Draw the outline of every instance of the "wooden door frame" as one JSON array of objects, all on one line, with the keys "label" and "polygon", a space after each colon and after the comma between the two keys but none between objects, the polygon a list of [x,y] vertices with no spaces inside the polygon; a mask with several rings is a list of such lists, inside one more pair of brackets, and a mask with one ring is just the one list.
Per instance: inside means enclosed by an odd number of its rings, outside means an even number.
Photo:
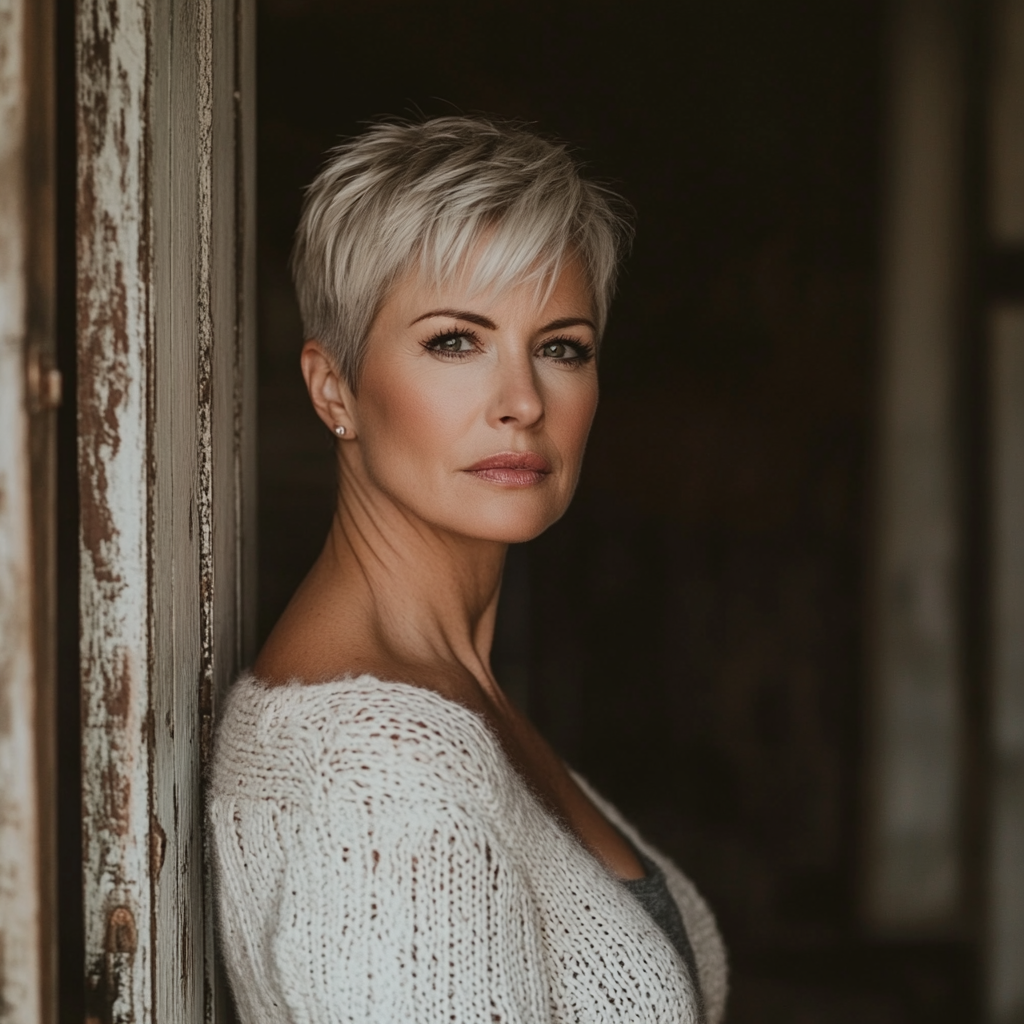
[{"label": "wooden door frame", "polygon": [[36,1024],[53,1020],[56,1008],[54,691],[55,687],[55,410],[60,400],[60,376],[56,368],[55,112],[53,51],[54,13],[52,0],[0,0],[0,1015],[11,1024]]},{"label": "wooden door frame", "polygon": [[1024,0],[991,0],[989,18],[986,142],[986,244],[988,261],[996,271],[990,274],[983,300],[987,374],[985,445],[988,574],[986,657],[988,684],[986,803],[988,826],[982,846],[985,853],[982,915],[987,1019],[992,1024],[1013,1024],[1024,1018]]},{"label": "wooden door frame", "polygon": [[128,1024],[213,1021],[218,1015],[212,900],[203,842],[203,778],[219,696],[251,654],[254,593],[255,346],[254,341],[254,4],[246,0],[79,0],[76,39],[78,190],[77,233],[78,447],[81,530],[80,588],[83,767],[83,837],[87,1020]]}]

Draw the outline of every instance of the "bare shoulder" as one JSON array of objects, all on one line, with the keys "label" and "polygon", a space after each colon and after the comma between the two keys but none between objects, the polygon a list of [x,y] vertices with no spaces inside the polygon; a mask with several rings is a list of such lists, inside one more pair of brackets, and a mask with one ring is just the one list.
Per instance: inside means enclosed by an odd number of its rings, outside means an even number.
[{"label": "bare shoulder", "polygon": [[269,636],[253,666],[253,675],[266,687],[298,684],[312,686],[347,678],[369,677],[403,684],[413,689],[426,691],[467,708],[488,719],[493,718],[494,710],[481,696],[478,683],[468,671],[457,666],[410,662],[397,658],[357,628],[345,628],[336,622],[326,623],[315,615],[303,616],[285,613]]},{"label": "bare shoulder", "polygon": [[359,673],[357,659],[345,657],[346,652],[358,654],[357,636],[346,636],[345,624],[336,620],[314,605],[293,599],[276,624],[262,647],[253,667],[254,674],[264,685],[272,687],[294,682],[317,683]]}]

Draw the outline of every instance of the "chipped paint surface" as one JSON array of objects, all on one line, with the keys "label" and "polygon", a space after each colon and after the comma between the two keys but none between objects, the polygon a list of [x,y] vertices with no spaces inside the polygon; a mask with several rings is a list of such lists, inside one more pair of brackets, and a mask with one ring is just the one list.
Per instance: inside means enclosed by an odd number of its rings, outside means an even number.
[{"label": "chipped paint surface", "polygon": [[238,218],[253,196],[239,197],[236,155],[252,160],[251,132],[240,145],[237,93],[251,91],[251,79],[239,79],[236,40],[251,0],[81,0],[79,7],[79,396],[82,511],[82,655],[85,717],[87,962],[91,1021],[197,1024],[217,1018],[211,893],[203,846],[203,770],[219,692],[239,668],[243,619],[239,524],[250,509],[253,379],[240,368],[251,363],[252,329],[238,326],[251,272],[238,256]]},{"label": "chipped paint surface", "polygon": [[147,400],[150,336],[150,246],[146,172],[149,69],[147,9],[140,0],[81,0],[77,24],[79,177],[78,206],[79,467],[81,504],[81,655],[83,691],[84,849],[87,996],[89,1016],[113,1024],[149,1021],[152,1007],[149,809],[149,763],[152,751],[149,718],[149,594]]},{"label": "chipped paint surface", "polygon": [[48,961],[44,953],[48,935],[46,875],[39,867],[47,848],[39,798],[46,785],[40,781],[40,750],[48,745],[37,731],[44,669],[37,658],[36,631],[47,627],[33,615],[37,589],[48,585],[37,577],[33,553],[36,530],[33,522],[31,436],[27,370],[30,340],[40,327],[29,322],[30,294],[37,303],[49,299],[34,292],[33,275],[38,244],[48,228],[36,215],[27,174],[35,131],[46,134],[47,124],[32,123],[30,113],[48,68],[33,66],[31,33],[45,17],[44,5],[30,6],[35,0],[0,0],[0,1020],[5,1024],[42,1024],[50,1010]]},{"label": "chipped paint surface", "polygon": [[[233,275],[213,251],[211,194],[214,166],[233,159],[233,125],[216,145],[212,134],[214,87],[211,57],[214,9],[224,6],[224,0],[196,0],[169,5],[173,25],[187,24],[190,32],[157,32],[160,89],[167,89],[168,106],[153,111],[154,208],[160,261],[157,272],[155,424],[153,432],[157,542],[175,564],[168,574],[162,557],[157,571],[166,574],[154,594],[154,690],[155,754],[154,820],[167,836],[165,863],[156,891],[155,916],[162,966],[155,983],[157,1020],[209,1021],[212,1003],[212,916],[203,864],[202,736],[215,654],[212,623],[225,602],[233,604],[232,595],[223,593],[220,582],[230,580],[230,567],[213,563],[212,520],[229,496],[213,477],[210,452],[214,404],[222,401],[211,367],[215,347],[234,348],[233,338],[212,329],[212,304]],[[181,110],[192,112],[187,127],[181,123]]]}]

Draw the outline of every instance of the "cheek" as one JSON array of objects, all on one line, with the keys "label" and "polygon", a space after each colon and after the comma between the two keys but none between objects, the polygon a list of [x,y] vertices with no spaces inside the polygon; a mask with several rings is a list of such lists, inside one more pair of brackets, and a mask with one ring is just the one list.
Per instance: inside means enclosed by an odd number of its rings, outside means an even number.
[{"label": "cheek", "polygon": [[586,443],[598,403],[598,387],[595,379],[590,381],[573,381],[573,387],[562,389],[560,394],[552,395],[546,406],[549,432],[566,461],[575,460],[577,470],[582,459]]},{"label": "cheek", "polygon": [[391,367],[385,372],[364,375],[359,400],[361,408],[360,425],[367,460],[371,470],[390,477],[389,469],[401,469],[403,475],[426,469],[431,463],[446,462],[456,451],[458,439],[464,435],[474,416],[474,388],[460,385],[457,375],[441,375],[430,373],[430,369]]}]

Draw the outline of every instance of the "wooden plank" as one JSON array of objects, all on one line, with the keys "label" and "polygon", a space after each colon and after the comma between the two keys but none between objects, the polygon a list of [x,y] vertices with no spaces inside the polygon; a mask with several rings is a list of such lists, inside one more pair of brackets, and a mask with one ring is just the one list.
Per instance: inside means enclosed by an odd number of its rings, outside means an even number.
[{"label": "wooden plank", "polygon": [[987,917],[988,989],[989,1019],[995,1024],[1017,1024],[1024,1019],[1024,306],[998,308],[992,317],[991,334],[992,554],[992,770],[989,902]]},{"label": "wooden plank", "polygon": [[882,931],[916,934],[951,928],[957,918],[961,893],[960,818],[961,781],[960,634],[957,609],[959,544],[954,383],[961,293],[961,171],[964,141],[961,59],[952,5],[942,0],[902,0],[894,6],[891,43],[880,350],[876,500],[870,612],[868,758],[869,791],[864,910],[867,922]]},{"label": "wooden plank", "polygon": [[[92,1017],[101,1020],[194,1023],[217,1015],[211,895],[203,854],[203,770],[219,693],[248,654],[242,641],[250,583],[242,576],[240,524],[251,514],[250,435],[252,331],[241,323],[251,277],[251,247],[239,255],[239,214],[252,199],[238,196],[239,164],[251,162],[252,150],[241,137],[240,97],[253,83],[240,78],[237,45],[242,12],[251,17],[249,0],[94,0],[80,7],[80,103],[105,95],[102,117],[84,123],[91,147],[82,178],[92,174],[102,195],[87,211],[94,245],[78,263],[81,298],[92,342],[82,334],[79,406],[94,418],[83,425],[82,479],[108,528],[99,541],[83,531],[83,629],[88,741],[86,750],[87,938]],[[110,704],[109,664],[121,650],[130,650],[133,671],[121,688],[126,714]],[[113,773],[123,793],[138,799],[120,819],[111,816],[104,780]],[[115,912],[133,935],[123,956],[112,960],[110,920]],[[104,312],[112,305],[131,309],[118,339],[96,335],[118,319]],[[111,553],[107,576],[118,584],[100,591],[93,547]],[[109,139],[119,145],[120,166],[107,159]],[[117,439],[104,448],[104,430]],[[108,641],[94,650],[96,632]],[[92,51],[104,59],[94,68]]]},{"label": "wooden plank", "polygon": [[[989,312],[991,488],[990,497],[990,649],[991,691],[989,829],[985,924],[987,1019],[994,1024],[1020,1024],[1024,1019],[1024,303],[995,302]],[[995,0],[992,6],[992,26],[988,158],[989,183],[988,214],[990,242],[1001,249],[1024,251],[1024,0]]]},{"label": "wooden plank", "polygon": [[256,167],[256,0],[235,0],[236,43],[235,48],[235,114],[236,118],[235,209],[237,347],[234,371],[235,387],[234,416],[236,484],[235,542],[237,550],[239,591],[238,654],[240,664],[250,665],[257,653],[258,551],[257,480],[257,255],[256,206],[257,190]]},{"label": "wooden plank", "polygon": [[88,1019],[123,1024],[153,1019],[151,867],[163,857],[162,843],[150,833],[149,779],[153,749],[150,707],[150,593],[148,395],[151,337],[151,220],[148,205],[149,88],[148,21],[145,5],[131,0],[80,0],[77,23],[77,80],[78,208],[77,212],[79,481],[81,509],[80,542],[80,595],[83,753],[83,855]]},{"label": "wooden plank", "polygon": [[54,829],[55,779],[53,767],[54,579],[54,409],[60,397],[60,377],[54,365],[55,344],[52,5],[44,0],[0,0],[0,1017],[11,1024],[47,1024],[55,1020],[55,970]]},{"label": "wooden plank", "polygon": [[992,11],[992,63],[989,132],[989,220],[991,237],[997,244],[1024,245],[1024,0],[994,0]]}]

